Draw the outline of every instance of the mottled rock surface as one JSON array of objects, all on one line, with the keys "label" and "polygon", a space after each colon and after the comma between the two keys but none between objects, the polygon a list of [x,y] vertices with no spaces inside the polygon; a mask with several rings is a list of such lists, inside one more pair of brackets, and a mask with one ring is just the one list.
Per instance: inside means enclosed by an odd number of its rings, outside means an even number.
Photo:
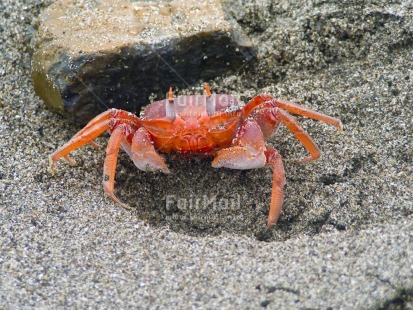
[{"label": "mottled rock surface", "polygon": [[163,2],[91,0],[77,1],[62,0],[54,3],[40,15],[38,32],[34,41],[33,68],[33,76],[36,93],[53,109],[70,117],[77,122],[83,123],[109,107],[115,107],[138,113],[141,107],[149,103],[149,96],[153,93],[160,97],[164,96],[170,86],[187,88],[201,80],[206,80],[238,70],[251,56],[251,43],[236,23],[226,20],[220,0],[196,1],[175,0]]}]

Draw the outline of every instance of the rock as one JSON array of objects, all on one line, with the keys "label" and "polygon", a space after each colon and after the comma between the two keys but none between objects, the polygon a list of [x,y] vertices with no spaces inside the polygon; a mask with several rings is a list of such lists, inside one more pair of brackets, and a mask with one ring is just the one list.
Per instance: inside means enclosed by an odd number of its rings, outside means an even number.
[{"label": "rock", "polygon": [[142,106],[149,103],[148,97],[153,93],[159,98],[164,96],[170,87],[188,87],[202,80],[206,80],[238,70],[252,58],[252,43],[237,24],[226,19],[220,0],[210,0],[201,4],[197,1],[137,2],[103,0],[97,1],[88,0],[82,1],[61,0],[52,4],[40,15],[38,31],[34,40],[32,62],[34,86],[36,92],[50,108],[63,114],[80,123],[85,123],[97,114],[111,107],[122,108],[138,114]]}]

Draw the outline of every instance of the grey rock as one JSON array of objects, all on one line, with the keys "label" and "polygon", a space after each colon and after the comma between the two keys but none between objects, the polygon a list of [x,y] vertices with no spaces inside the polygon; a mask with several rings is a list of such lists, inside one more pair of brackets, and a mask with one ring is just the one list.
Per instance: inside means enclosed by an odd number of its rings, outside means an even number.
[{"label": "grey rock", "polygon": [[135,2],[102,0],[96,1],[72,1],[62,0],[54,3],[43,12],[39,19],[39,28],[34,42],[33,65],[33,76],[36,93],[44,100],[47,106],[70,117],[77,122],[84,123],[97,114],[111,107],[119,108],[138,113],[142,106],[149,103],[149,96],[153,94],[163,98],[170,86],[181,88],[186,88],[202,80],[206,80],[238,70],[247,60],[252,58],[252,44],[233,20],[226,20],[220,0],[210,0],[206,2],[177,0],[164,2]]}]

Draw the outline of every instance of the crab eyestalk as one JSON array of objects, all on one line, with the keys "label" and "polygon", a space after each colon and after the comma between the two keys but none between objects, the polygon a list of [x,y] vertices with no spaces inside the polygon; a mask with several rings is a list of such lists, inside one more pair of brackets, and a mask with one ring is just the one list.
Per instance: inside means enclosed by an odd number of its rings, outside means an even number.
[{"label": "crab eyestalk", "polygon": [[208,83],[204,83],[204,86],[206,94],[208,97],[211,96],[211,93]]},{"label": "crab eyestalk", "polygon": [[176,117],[173,94],[172,87],[170,87],[168,94],[167,100],[165,102],[165,106],[166,116],[172,121],[174,121]]},{"label": "crab eyestalk", "polygon": [[216,95],[211,93],[208,83],[204,83],[205,91],[207,96],[206,99],[206,112],[208,116],[210,116],[214,114],[216,110]]}]

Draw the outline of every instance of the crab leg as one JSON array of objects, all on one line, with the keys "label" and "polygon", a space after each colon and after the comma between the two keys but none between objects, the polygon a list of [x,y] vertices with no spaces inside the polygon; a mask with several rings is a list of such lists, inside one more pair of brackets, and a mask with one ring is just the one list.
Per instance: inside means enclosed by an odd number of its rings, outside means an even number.
[{"label": "crab leg", "polygon": [[115,126],[120,123],[125,123],[136,129],[141,126],[139,118],[127,111],[115,109],[111,109],[102,113],[94,118],[82,129],[73,136],[70,141],[61,147],[49,157],[51,171],[53,175],[55,174],[54,163],[58,160],[63,157],[72,165],[77,164],[68,154],[74,150],[88,143],[95,147],[99,147],[100,146],[93,141],[100,135],[107,130],[111,130]]},{"label": "crab leg", "polygon": [[51,171],[53,175],[55,174],[54,165],[56,161],[63,157],[72,165],[74,165],[77,163],[67,155],[74,150],[92,141],[99,136],[104,132],[110,128],[110,121],[111,120],[107,119],[102,122],[96,124],[84,131],[80,134],[76,134],[70,141],[65,144],[52,154],[49,156],[50,166]]},{"label": "crab leg", "polygon": [[88,124],[74,135],[72,138],[72,139],[76,137],[81,135],[88,130],[89,130],[93,127],[94,127],[100,123],[104,122],[104,121],[109,119],[112,118],[113,111],[110,109],[98,115],[88,122]]},{"label": "crab leg", "polygon": [[289,131],[291,131],[294,135],[303,145],[310,154],[310,156],[298,161],[299,163],[305,162],[312,161],[320,158],[321,154],[319,149],[312,138],[290,114],[280,109],[275,108],[274,112],[275,116],[279,118],[285,125]]},{"label": "crab leg", "polygon": [[327,115],[310,110],[292,102],[274,98],[271,101],[275,106],[295,114],[303,116],[320,121],[333,125],[337,127],[340,134],[342,132],[343,126],[340,120],[336,118],[331,117]]},{"label": "crab leg", "polygon": [[107,145],[106,153],[106,157],[104,162],[103,175],[103,185],[105,193],[112,199],[126,209],[130,209],[129,205],[122,202],[115,196],[114,191],[114,182],[119,149],[122,141],[130,132],[130,126],[123,124],[121,124],[113,130]]},{"label": "crab leg", "polygon": [[73,138],[83,134],[86,131],[100,123],[106,120],[113,118],[115,118],[119,120],[127,120],[131,121],[137,125],[138,126],[140,126],[140,121],[138,117],[129,112],[122,110],[112,108],[98,115],[88,122],[88,124],[82,129],[78,132],[77,132]]},{"label": "crab leg", "polygon": [[319,149],[311,137],[301,126],[294,117],[287,112],[277,107],[272,107],[271,103],[267,102],[253,111],[249,116],[256,121],[260,127],[265,139],[269,138],[271,134],[281,121],[286,126],[303,145],[310,154],[310,156],[306,158],[299,161],[300,162],[306,162],[318,159],[321,155]]},{"label": "crab leg", "polygon": [[272,191],[271,196],[270,209],[267,221],[267,230],[271,229],[278,220],[281,214],[283,202],[283,188],[285,184],[285,173],[281,155],[273,148],[267,147],[266,154],[267,161],[267,165],[271,165],[273,169],[273,178]]},{"label": "crab leg", "polygon": [[261,95],[256,96],[249,101],[244,107],[243,109],[243,113],[244,119],[246,119],[254,109],[260,105],[265,102],[267,102],[273,99],[273,97],[265,94],[261,94]]}]

